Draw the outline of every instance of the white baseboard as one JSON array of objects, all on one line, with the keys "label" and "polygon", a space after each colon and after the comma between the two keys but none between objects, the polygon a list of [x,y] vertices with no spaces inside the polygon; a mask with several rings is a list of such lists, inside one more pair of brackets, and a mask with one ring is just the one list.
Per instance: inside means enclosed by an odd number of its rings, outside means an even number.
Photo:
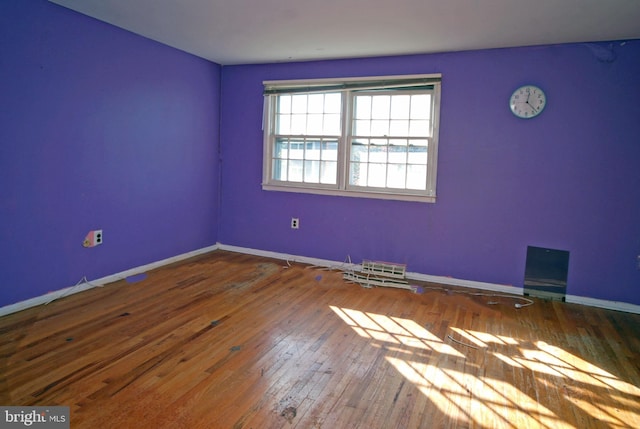
[{"label": "white baseboard", "polygon": [[23,301],[0,308],[0,317],[32,307],[49,303],[57,299],[96,287],[124,279],[131,276],[149,271],[156,268],[216,250],[218,249],[218,244],[182,254],[169,258],[134,268],[101,278],[89,280],[83,283]]},{"label": "white baseboard", "polygon": [[[475,281],[442,276],[437,276],[419,273],[407,272],[406,277],[411,280],[414,280],[469,288],[523,296],[524,292],[523,288],[514,286]],[[249,248],[227,245],[218,243],[218,249],[228,251],[272,258],[293,262],[305,263],[324,267],[356,269],[360,267],[360,263],[351,263],[320,259]],[[640,306],[628,303],[595,299],[571,295],[566,295],[566,302],[624,312],[640,314]]]},{"label": "white baseboard", "polygon": [[[110,283],[166,265],[216,250],[221,250],[277,259],[289,262],[295,262],[336,269],[349,270],[359,270],[360,264],[346,260],[342,262],[249,248],[218,243],[214,245],[134,268],[115,274],[86,282],[81,284],[0,308],[0,317],[35,306],[47,303],[59,298]],[[421,281],[497,292],[523,296],[523,288],[505,285],[474,281],[442,276],[437,276],[419,273],[407,272],[406,277],[411,280]],[[640,314],[640,305],[614,301],[610,301],[571,295],[566,295],[566,302],[630,313]]]},{"label": "white baseboard", "polygon": [[565,299],[566,302],[607,309],[631,313],[640,314],[640,305],[637,305],[623,302],[615,301],[610,301],[591,298],[572,295],[567,295]]},{"label": "white baseboard", "polygon": [[407,272],[406,277],[410,279],[426,282],[477,289],[523,296],[523,289],[513,286],[482,282],[460,279],[442,276],[437,276],[418,273]]},{"label": "white baseboard", "polygon": [[358,269],[360,264],[347,261],[340,262],[329,260],[282,253],[249,248],[235,246],[218,243],[218,249],[227,251],[277,259],[289,262],[294,262],[303,263],[315,266],[342,269]]}]

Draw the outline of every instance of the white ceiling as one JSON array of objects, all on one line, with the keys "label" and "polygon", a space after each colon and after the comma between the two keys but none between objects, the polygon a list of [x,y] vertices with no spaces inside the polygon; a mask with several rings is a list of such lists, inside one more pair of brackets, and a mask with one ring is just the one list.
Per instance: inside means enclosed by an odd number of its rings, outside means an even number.
[{"label": "white ceiling", "polygon": [[223,65],[412,54],[563,43],[640,39],[640,0],[49,0],[56,3],[130,31]]}]

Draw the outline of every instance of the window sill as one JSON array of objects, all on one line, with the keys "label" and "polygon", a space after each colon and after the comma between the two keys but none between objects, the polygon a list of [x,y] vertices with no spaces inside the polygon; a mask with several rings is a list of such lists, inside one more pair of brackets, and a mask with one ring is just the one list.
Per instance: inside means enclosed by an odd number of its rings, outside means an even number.
[{"label": "window sill", "polygon": [[367,191],[343,190],[323,188],[316,188],[305,186],[300,186],[286,185],[288,186],[269,184],[262,184],[262,189],[265,191],[291,192],[335,196],[377,199],[405,201],[435,203],[437,198],[433,196],[400,193],[396,194],[383,192]]}]

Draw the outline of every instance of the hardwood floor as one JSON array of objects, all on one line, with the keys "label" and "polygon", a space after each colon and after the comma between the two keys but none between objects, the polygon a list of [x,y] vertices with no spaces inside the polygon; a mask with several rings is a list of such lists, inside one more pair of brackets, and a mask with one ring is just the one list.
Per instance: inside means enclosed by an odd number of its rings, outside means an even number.
[{"label": "hardwood floor", "polygon": [[535,299],[534,305],[516,309],[517,298],[468,294],[476,291],[423,284],[424,294],[389,288],[366,289],[343,281],[340,272],[245,255],[219,251],[149,272],[146,279],[135,283],[122,281],[0,318],[0,403],[7,405],[69,405],[72,428],[538,428],[640,428],[640,315]]}]

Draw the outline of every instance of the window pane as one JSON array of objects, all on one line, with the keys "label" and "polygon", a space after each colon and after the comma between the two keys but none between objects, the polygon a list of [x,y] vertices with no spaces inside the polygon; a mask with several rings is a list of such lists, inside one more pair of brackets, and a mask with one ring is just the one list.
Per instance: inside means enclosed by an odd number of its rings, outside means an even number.
[{"label": "window pane", "polygon": [[287,180],[287,170],[288,164],[287,166],[288,161],[284,159],[273,159],[272,177],[274,180],[285,181]]},{"label": "window pane", "polygon": [[350,184],[356,186],[367,186],[367,168],[368,164],[366,163],[352,162],[350,166]]},{"label": "window pane", "polygon": [[408,150],[408,163],[413,164],[422,164],[426,165],[428,160],[427,155],[427,150],[426,141],[411,141]]},{"label": "window pane", "polygon": [[308,160],[319,160],[320,158],[320,142],[318,141],[310,141],[306,143],[305,159]]},{"label": "window pane", "polygon": [[293,160],[289,162],[288,175],[288,180],[294,182],[303,182],[303,161]]},{"label": "window pane", "polygon": [[310,94],[308,97],[308,113],[323,113],[324,109],[324,94]]},{"label": "window pane", "polygon": [[388,152],[388,162],[398,164],[406,164],[407,160],[407,146],[390,145]]},{"label": "window pane", "polygon": [[354,98],[355,108],[355,115],[354,115],[356,119],[371,119],[371,96],[357,96]]},{"label": "window pane", "polygon": [[279,134],[291,134],[291,115],[279,115],[278,118],[278,122],[276,128],[276,133]]},{"label": "window pane", "polygon": [[387,181],[386,186],[390,188],[402,189],[405,188],[405,182],[407,165],[403,164],[389,164],[387,172]]},{"label": "window pane", "polygon": [[320,164],[320,182],[324,184],[337,184],[337,162],[329,161],[322,161]]},{"label": "window pane", "polygon": [[328,161],[337,161],[338,157],[338,141],[323,141],[321,147],[321,159]]},{"label": "window pane", "polygon": [[360,140],[352,142],[351,151],[351,160],[361,162],[368,162],[368,140]]},{"label": "window pane", "polygon": [[368,176],[367,185],[373,187],[385,187],[386,177],[386,164],[380,163],[372,163],[368,165]]},{"label": "window pane", "polygon": [[371,121],[369,120],[356,120],[355,123],[354,127],[353,134],[357,136],[369,136],[371,135],[371,131],[370,129],[371,125]]},{"label": "window pane", "polygon": [[372,119],[388,119],[390,114],[390,96],[386,95],[383,96],[380,95],[372,97],[372,106],[371,110],[372,114]]},{"label": "window pane", "polygon": [[386,141],[372,140],[372,144],[369,148],[369,162],[374,162],[387,163],[387,150]]},{"label": "window pane", "polygon": [[278,97],[278,106],[277,111],[281,114],[287,114],[291,113],[291,96],[285,95],[283,95]]},{"label": "window pane", "polygon": [[427,169],[426,165],[407,165],[407,184],[406,188],[416,190],[426,190],[427,173]]},{"label": "window pane", "polygon": [[305,134],[306,130],[306,115],[296,114],[291,117],[291,134],[298,135]]},{"label": "window pane", "polygon": [[375,120],[371,121],[371,135],[374,136],[385,136],[389,135],[389,121],[387,120]]},{"label": "window pane", "polygon": [[409,120],[391,120],[390,125],[390,135],[395,136],[409,136]]},{"label": "window pane", "polygon": [[340,93],[329,93],[325,95],[325,99],[324,112],[334,114],[340,114],[342,105],[342,99]]},{"label": "window pane", "polygon": [[292,141],[290,142],[289,153],[289,158],[292,159],[303,159],[304,157],[304,143],[301,141]]},{"label": "window pane", "polygon": [[307,114],[307,95],[292,95],[291,98],[291,104],[292,102],[291,109],[292,113],[297,114]]},{"label": "window pane", "polygon": [[309,114],[307,117],[307,128],[305,134],[312,135],[321,135],[323,131],[323,114]]},{"label": "window pane", "polygon": [[276,142],[274,149],[274,157],[279,158],[287,158],[288,156],[288,140],[284,139],[277,139]]},{"label": "window pane", "polygon": [[429,121],[425,120],[411,120],[409,130],[409,135],[413,137],[429,137]]},{"label": "window pane", "polygon": [[304,182],[309,183],[319,183],[320,169],[320,161],[305,161],[304,166]]},{"label": "window pane", "polygon": [[341,129],[340,114],[324,114],[323,134],[328,135],[341,135]]},{"label": "window pane", "polygon": [[408,119],[409,117],[411,97],[410,95],[396,95],[392,97],[391,104],[391,112],[390,119]]},{"label": "window pane", "polygon": [[431,113],[431,94],[422,94],[420,95],[413,95],[411,98],[411,119],[422,120],[429,120]]}]

